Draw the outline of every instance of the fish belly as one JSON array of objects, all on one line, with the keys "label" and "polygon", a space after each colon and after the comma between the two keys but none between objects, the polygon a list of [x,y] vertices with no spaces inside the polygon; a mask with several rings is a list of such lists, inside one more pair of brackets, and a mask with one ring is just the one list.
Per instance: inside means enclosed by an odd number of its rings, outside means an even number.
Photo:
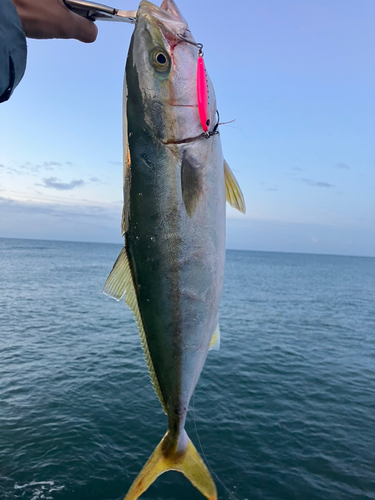
[{"label": "fish belly", "polygon": [[[206,358],[211,338],[217,325],[219,304],[223,280],[225,245],[225,199],[223,161],[219,136],[201,140],[196,144],[182,147],[174,145],[167,146],[143,134],[129,140],[131,163],[129,222],[125,238],[127,251],[150,355],[170,419],[179,421],[178,428],[183,427],[188,405]],[[185,149],[190,149],[189,155],[205,161],[199,167],[202,175],[201,192],[193,215],[188,214],[183,200],[181,182],[181,164]]]}]

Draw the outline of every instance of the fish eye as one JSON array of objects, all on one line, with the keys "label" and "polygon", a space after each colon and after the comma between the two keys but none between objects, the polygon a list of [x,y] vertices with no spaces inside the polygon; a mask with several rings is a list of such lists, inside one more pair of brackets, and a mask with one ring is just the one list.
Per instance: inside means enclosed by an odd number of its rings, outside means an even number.
[{"label": "fish eye", "polygon": [[150,56],[150,61],[152,65],[156,70],[157,71],[163,73],[168,72],[170,68],[170,58],[168,53],[164,50],[160,48],[156,48],[151,52]]},{"label": "fish eye", "polygon": [[156,56],[156,58],[158,63],[162,65],[164,65],[165,64],[167,60],[164,54],[160,53]]}]

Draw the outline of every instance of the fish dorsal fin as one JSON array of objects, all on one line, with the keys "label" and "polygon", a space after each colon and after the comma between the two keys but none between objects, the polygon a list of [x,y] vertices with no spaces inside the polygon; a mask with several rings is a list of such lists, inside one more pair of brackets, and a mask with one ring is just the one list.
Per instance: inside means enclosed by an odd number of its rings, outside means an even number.
[{"label": "fish dorsal fin", "polygon": [[245,214],[246,210],[244,197],[240,187],[234,175],[227,162],[224,159],[224,173],[225,179],[226,197],[226,201],[234,208]]},{"label": "fish dorsal fin", "polygon": [[141,315],[139,308],[137,295],[134,285],[129,261],[126,249],[127,248],[123,247],[114,265],[112,270],[107,279],[103,289],[104,293],[120,301],[126,291],[126,298],[125,303],[129,306],[133,313],[138,326],[145,357],[148,367],[150,375],[155,391],[159,398],[165,412],[167,414],[166,406],[156,374],[151,357]]},{"label": "fish dorsal fin", "polygon": [[184,151],[181,166],[181,182],[182,196],[187,214],[191,217],[193,216],[197,207],[202,191],[202,177],[200,165],[197,165],[193,158],[191,157]]},{"label": "fish dorsal fin", "polygon": [[219,322],[212,336],[209,348],[209,350],[219,350],[220,348],[220,333]]}]

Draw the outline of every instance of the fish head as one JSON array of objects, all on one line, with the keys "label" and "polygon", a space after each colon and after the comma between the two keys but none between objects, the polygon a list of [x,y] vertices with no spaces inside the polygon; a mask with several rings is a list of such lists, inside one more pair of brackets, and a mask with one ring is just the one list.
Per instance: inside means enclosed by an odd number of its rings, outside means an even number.
[{"label": "fish head", "polygon": [[[128,97],[128,111],[132,112],[140,119],[145,130],[166,144],[178,144],[186,140],[200,136],[203,132],[199,117],[197,94],[197,72],[198,48],[186,21],[173,0],[164,0],[160,7],[143,0],[138,7],[136,24],[129,50],[126,71],[126,77]],[[215,122],[216,104],[213,87],[207,74],[207,82],[209,93],[209,116],[213,127]]]}]

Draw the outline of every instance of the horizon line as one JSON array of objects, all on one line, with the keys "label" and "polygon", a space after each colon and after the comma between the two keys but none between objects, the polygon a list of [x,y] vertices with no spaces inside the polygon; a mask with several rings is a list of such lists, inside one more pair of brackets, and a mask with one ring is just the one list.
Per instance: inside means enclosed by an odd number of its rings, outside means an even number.
[{"label": "horizon line", "polygon": [[[285,251],[267,250],[255,250],[231,248],[226,248],[226,250],[233,251],[243,252],[264,253],[277,253],[299,255],[312,255],[340,257],[367,258],[371,259],[375,259],[375,256],[367,255],[354,255],[331,253],[322,253],[300,252]],[[51,239],[31,238],[8,237],[0,236],[0,240],[12,240],[41,241],[63,243],[79,243],[83,244],[114,245],[121,245],[121,243],[111,242],[86,241],[72,240],[61,240]]]}]

